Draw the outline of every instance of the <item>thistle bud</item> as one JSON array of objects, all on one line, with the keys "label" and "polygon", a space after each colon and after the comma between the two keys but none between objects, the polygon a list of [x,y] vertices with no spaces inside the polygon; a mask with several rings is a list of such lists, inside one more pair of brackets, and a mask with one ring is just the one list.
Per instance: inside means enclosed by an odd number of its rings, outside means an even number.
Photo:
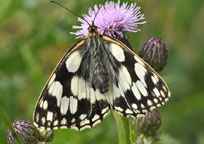
[{"label": "thistle bud", "polygon": [[160,133],[158,131],[161,125],[161,118],[159,113],[158,110],[155,109],[151,111],[147,113],[148,114],[144,117],[140,117],[136,119],[136,123],[135,126],[136,130],[142,134],[146,137],[154,137],[156,136],[157,138],[158,133],[160,136]]},{"label": "thistle bud", "polygon": [[[14,129],[16,133],[21,139],[23,143],[28,144],[32,143],[36,143],[38,142],[39,132],[38,133],[37,129],[30,121],[26,120],[18,120],[20,121],[15,121],[12,125],[12,126]],[[17,144],[16,140],[16,136],[9,130],[7,130],[7,140],[8,144]]]},{"label": "thistle bud", "polygon": [[140,50],[138,55],[142,58],[152,67],[158,72],[160,72],[165,66],[167,62],[168,55],[168,51],[165,44],[161,39],[157,39],[153,37],[154,38],[151,38],[148,42],[144,43],[143,47]]}]

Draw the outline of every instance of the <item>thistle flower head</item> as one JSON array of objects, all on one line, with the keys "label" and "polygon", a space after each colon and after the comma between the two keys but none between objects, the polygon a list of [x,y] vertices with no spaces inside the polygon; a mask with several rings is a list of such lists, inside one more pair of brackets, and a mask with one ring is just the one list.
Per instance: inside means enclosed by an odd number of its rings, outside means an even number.
[{"label": "thistle flower head", "polygon": [[[33,123],[27,120],[18,120],[20,121],[15,121],[12,125],[13,128],[18,136],[22,141],[23,143],[27,144],[31,144],[42,142],[49,142],[53,140],[54,135],[53,130],[47,131],[38,131],[36,127],[33,124]],[[7,130],[7,140],[8,144],[17,144],[16,137],[10,130]]]},{"label": "thistle flower head", "polygon": [[147,113],[148,114],[144,117],[138,117],[140,118],[136,119],[136,123],[135,126],[136,130],[145,136],[148,137],[156,138],[156,139],[160,136],[160,132],[158,132],[159,129],[161,125],[161,117],[157,109],[155,109],[151,111]]},{"label": "thistle flower head", "polygon": [[142,58],[148,63],[158,72],[159,72],[164,68],[167,63],[168,53],[168,51],[164,42],[160,39],[154,38],[154,37],[152,38],[148,41],[145,43],[144,44],[142,48],[140,50],[138,54],[141,58]]},{"label": "thistle flower head", "polygon": [[[80,26],[73,26],[74,29],[80,29],[76,32],[71,32],[71,34],[74,34],[78,36],[77,38],[81,38],[88,35],[88,30],[89,24],[90,24],[94,23],[98,28],[99,33],[114,37],[119,36],[123,39],[124,32],[136,32],[141,30],[138,28],[138,24],[145,24],[144,17],[145,19],[144,14],[141,14],[140,9],[140,7],[136,6],[136,3],[131,3],[133,4],[128,5],[128,3],[122,3],[121,7],[120,5],[120,0],[116,3],[111,1],[110,2],[106,2],[104,6],[102,5],[99,6],[95,5],[93,11],[90,7],[88,16],[87,14],[83,15],[83,16],[86,21],[78,17],[78,21],[82,23],[81,24]],[[98,13],[98,14],[95,13],[99,12]]]},{"label": "thistle flower head", "polygon": [[[21,139],[24,143],[37,143],[38,141],[39,134],[36,127],[29,121],[27,120],[18,120],[20,121],[15,121],[12,125],[12,126],[14,129],[16,133]],[[18,143],[16,141],[16,136],[12,134],[10,130],[8,130],[7,133],[7,142],[10,144],[14,144]]]}]

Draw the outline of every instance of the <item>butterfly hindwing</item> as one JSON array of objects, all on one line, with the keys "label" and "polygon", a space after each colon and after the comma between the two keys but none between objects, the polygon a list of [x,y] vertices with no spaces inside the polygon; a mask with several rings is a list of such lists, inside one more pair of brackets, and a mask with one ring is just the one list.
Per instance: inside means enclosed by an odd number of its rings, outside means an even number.
[{"label": "butterfly hindwing", "polygon": [[118,82],[112,83],[112,91],[110,95],[111,97],[111,104],[114,110],[124,116],[132,115],[133,116],[137,116],[141,114],[145,114],[146,112],[151,110],[164,104],[168,100],[170,93],[166,84],[162,79],[149,65],[126,46],[118,40],[106,36],[102,36],[104,40],[110,43],[109,47],[112,55],[116,60],[118,67],[118,75],[114,76],[117,81]]}]

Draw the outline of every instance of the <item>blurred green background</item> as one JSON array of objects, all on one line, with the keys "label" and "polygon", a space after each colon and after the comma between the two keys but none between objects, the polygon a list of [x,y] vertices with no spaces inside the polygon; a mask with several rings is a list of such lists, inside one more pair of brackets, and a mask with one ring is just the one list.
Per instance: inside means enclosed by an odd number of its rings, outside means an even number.
[{"label": "blurred green background", "polygon": [[[145,15],[147,23],[139,27],[143,31],[129,35],[129,40],[137,53],[144,42],[148,40],[153,36],[164,40],[169,50],[169,56],[167,65],[161,74],[166,81],[170,88],[172,95],[167,104],[159,108],[163,121],[161,129],[164,135],[159,143],[170,144],[204,144],[204,46],[204,4],[203,0],[130,0],[127,2],[135,2],[142,7],[142,11]],[[1,0],[0,3],[0,105],[6,113],[11,121],[23,119],[32,120],[33,111],[39,95],[44,85],[50,74],[62,56],[73,44],[77,42],[74,35],[70,35],[69,32],[76,31],[72,29],[72,25],[80,25],[76,16],[53,4],[49,3],[49,0]],[[74,144],[117,144],[117,131],[114,119],[111,113],[100,125],[94,128],[79,132],[72,130],[60,130],[56,131],[53,143]],[[102,1],[96,0],[57,0],[61,3],[80,15],[86,13],[89,8]],[[0,144],[6,143],[6,127],[0,118]]]}]

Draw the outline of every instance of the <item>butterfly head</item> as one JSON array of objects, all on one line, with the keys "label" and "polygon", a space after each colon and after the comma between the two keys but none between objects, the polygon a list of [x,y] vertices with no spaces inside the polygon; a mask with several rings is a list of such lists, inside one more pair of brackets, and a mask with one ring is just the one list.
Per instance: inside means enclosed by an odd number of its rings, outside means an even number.
[{"label": "butterfly head", "polygon": [[95,35],[99,35],[98,27],[95,25],[93,24],[89,26],[88,29],[88,36]]}]

